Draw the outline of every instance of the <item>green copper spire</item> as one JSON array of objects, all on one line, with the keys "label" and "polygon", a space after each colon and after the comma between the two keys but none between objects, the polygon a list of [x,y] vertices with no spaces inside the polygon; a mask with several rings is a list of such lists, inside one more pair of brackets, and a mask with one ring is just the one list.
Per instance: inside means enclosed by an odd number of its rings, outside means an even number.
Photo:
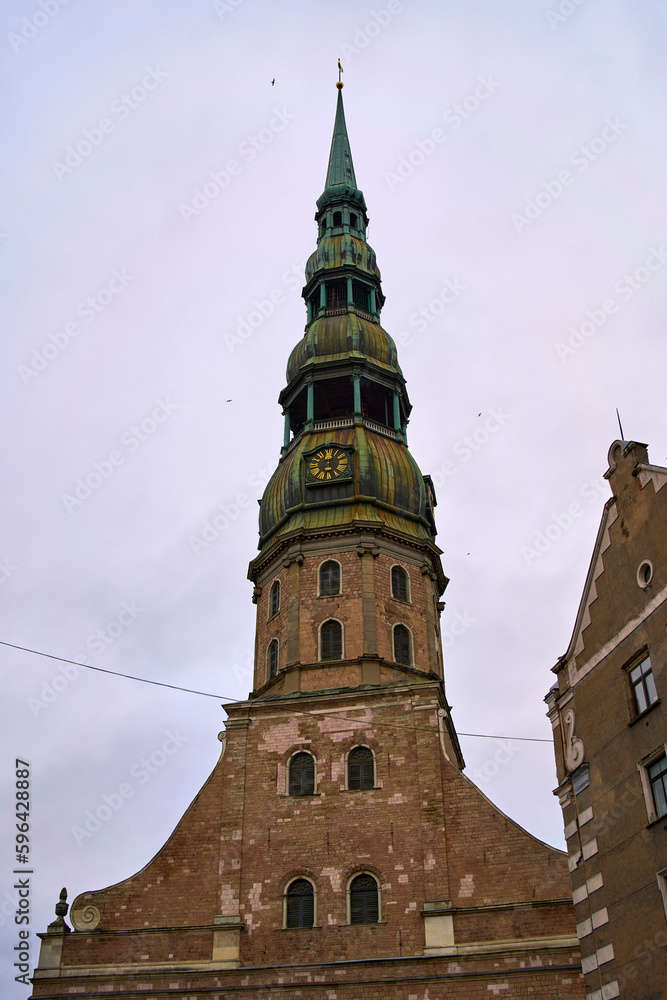
[{"label": "green copper spire", "polygon": [[367,224],[366,205],[362,191],[358,190],[345,118],[342,94],[343,84],[339,81],[336,113],[324,191],[317,201],[318,212],[337,202],[344,202],[363,212]]},{"label": "green copper spire", "polygon": [[356,190],[356,180],[345,118],[341,86],[338,90],[337,106],[325,186],[327,188],[337,185],[345,185]]}]

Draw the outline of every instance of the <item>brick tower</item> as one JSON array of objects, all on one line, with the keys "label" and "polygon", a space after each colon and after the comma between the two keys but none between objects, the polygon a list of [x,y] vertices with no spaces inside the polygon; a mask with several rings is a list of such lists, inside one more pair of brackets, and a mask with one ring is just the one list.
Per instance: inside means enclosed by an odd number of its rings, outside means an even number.
[{"label": "brick tower", "polygon": [[43,940],[33,997],[110,995],[325,1000],[520,997],[539,995],[566,1000],[584,997],[566,859],[507,819],[468,779],[445,694],[439,620],[446,581],[435,539],[434,490],[407,450],[406,427],[411,408],[394,343],[379,323],[384,298],[374,252],[366,240],[368,209],[355,177],[339,85],[334,131],[324,192],[317,203],[318,246],[306,265],[307,326],[288,361],[286,386],[280,396],[286,426],[280,462],[261,500],[259,553],[249,566],[257,612],[254,689],[246,701],[228,706],[220,762],[163,848],[143,870],[117,885],[76,896],[67,926],[63,901]]}]

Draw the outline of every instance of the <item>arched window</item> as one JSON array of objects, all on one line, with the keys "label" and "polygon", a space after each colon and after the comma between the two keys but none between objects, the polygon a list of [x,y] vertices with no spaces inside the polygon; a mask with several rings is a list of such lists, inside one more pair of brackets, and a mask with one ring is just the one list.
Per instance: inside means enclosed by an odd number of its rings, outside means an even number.
[{"label": "arched window", "polygon": [[375,788],[375,776],[374,757],[372,751],[366,747],[357,747],[350,751],[347,764],[348,778],[347,788],[354,790]]},{"label": "arched window", "polygon": [[306,752],[299,752],[292,757],[289,766],[289,796],[295,796],[313,794],[315,786],[315,769],[313,756]]},{"label": "arched window", "polygon": [[309,880],[300,877],[289,884],[286,894],[286,915],[285,924],[287,928],[299,928],[312,927],[314,923],[314,891],[313,886]]},{"label": "arched window", "polygon": [[276,616],[280,609],[280,583],[277,579],[271,586],[269,604],[269,613],[270,617]]},{"label": "arched window", "polygon": [[328,560],[320,565],[319,572],[319,591],[320,595],[336,595],[340,593],[340,585],[341,579],[340,564],[333,560]]},{"label": "arched window", "polygon": [[404,625],[399,624],[394,627],[393,634],[394,660],[398,664],[411,665],[410,632]]},{"label": "arched window", "polygon": [[267,652],[267,660],[268,676],[269,680],[275,678],[278,671],[278,665],[279,645],[277,639],[272,639],[269,644]]},{"label": "arched window", "polygon": [[320,658],[322,661],[329,660],[339,660],[343,658],[342,625],[337,621],[332,619],[323,623],[320,630]]},{"label": "arched window", "polygon": [[333,213],[333,227],[342,226],[342,213],[338,211]]},{"label": "arched window", "polygon": [[408,575],[404,568],[398,565],[393,565],[391,572],[391,582],[392,596],[396,599],[406,602],[409,602],[409,594]]},{"label": "arched window", "polygon": [[366,872],[355,877],[350,884],[350,924],[368,924],[377,923],[379,919],[379,901],[378,884],[374,877]]},{"label": "arched window", "polygon": [[351,213],[350,216],[350,227],[356,229],[357,227],[357,216],[355,213]]}]

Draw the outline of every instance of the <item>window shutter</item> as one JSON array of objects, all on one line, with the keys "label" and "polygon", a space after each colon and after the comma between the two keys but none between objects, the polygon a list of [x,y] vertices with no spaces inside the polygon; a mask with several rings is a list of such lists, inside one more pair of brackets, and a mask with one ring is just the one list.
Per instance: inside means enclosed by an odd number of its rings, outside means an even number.
[{"label": "window shutter", "polygon": [[321,628],[321,660],[338,660],[342,658],[342,628],[339,622],[331,620],[324,623]]},{"label": "window shutter", "polygon": [[314,790],[315,774],[314,761],[311,755],[305,752],[296,754],[292,759],[290,763],[289,778],[289,795],[301,795],[312,794]]},{"label": "window shutter", "polygon": [[394,627],[394,658],[395,662],[405,665],[410,665],[410,636],[407,628],[401,624]]},{"label": "window shutter", "polygon": [[356,877],[351,884],[350,891],[350,923],[355,924],[364,924],[377,923],[379,918],[378,889],[375,879],[369,875],[363,874]]},{"label": "window shutter", "polygon": [[314,896],[312,884],[307,879],[296,879],[289,887],[287,891],[286,924],[287,928],[312,927],[314,922]]},{"label": "window shutter", "polygon": [[366,789],[373,788],[375,784],[374,767],[374,760],[372,752],[367,747],[357,747],[351,751],[348,757],[348,788],[354,790]]},{"label": "window shutter", "polygon": [[337,595],[340,591],[340,565],[331,559],[320,566],[320,595]]},{"label": "window shutter", "polygon": [[407,574],[403,568],[395,565],[392,569],[392,596],[396,599],[404,601],[408,600]]}]

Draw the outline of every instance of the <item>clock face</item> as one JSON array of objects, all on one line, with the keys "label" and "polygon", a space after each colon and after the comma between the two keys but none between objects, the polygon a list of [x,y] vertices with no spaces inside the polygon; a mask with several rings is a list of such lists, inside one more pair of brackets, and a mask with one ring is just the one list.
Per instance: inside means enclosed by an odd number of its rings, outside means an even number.
[{"label": "clock face", "polygon": [[311,476],[316,480],[322,483],[339,479],[349,471],[349,457],[348,453],[334,446],[328,446],[320,449],[310,456],[308,468]]}]

